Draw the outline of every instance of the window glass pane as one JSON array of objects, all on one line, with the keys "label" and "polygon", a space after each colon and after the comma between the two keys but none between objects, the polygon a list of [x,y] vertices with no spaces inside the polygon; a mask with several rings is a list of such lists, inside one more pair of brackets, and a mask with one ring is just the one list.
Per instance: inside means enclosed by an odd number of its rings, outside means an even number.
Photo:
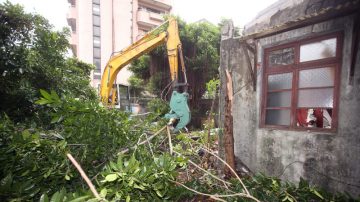
[{"label": "window glass pane", "polygon": [[99,79],[100,80],[101,79],[101,75],[94,74],[93,77],[95,79]]},{"label": "window glass pane", "polygon": [[93,0],[93,3],[100,4],[100,0]]},{"label": "window glass pane", "polygon": [[96,36],[100,36],[100,27],[96,26],[93,26],[93,35]]},{"label": "window glass pane", "polygon": [[100,58],[101,57],[101,53],[100,48],[98,48],[94,47],[93,50],[94,57]]},{"label": "window glass pane", "polygon": [[270,110],[266,110],[266,117],[265,124],[268,125],[290,125],[290,110],[276,110],[268,109]]},{"label": "window glass pane", "polygon": [[332,38],[332,39],[323,40],[318,42],[302,45],[300,47],[300,62],[322,59],[336,56],[336,38]]},{"label": "window glass pane", "polygon": [[121,100],[125,99],[129,99],[128,91],[128,87],[126,86],[119,85],[119,89],[120,97]]},{"label": "window glass pane", "polygon": [[96,15],[100,15],[100,5],[96,4],[93,4],[93,14]]},{"label": "window glass pane", "polygon": [[303,108],[301,109],[297,109],[296,112],[297,127],[314,128],[331,128],[332,122],[332,109],[314,108]]},{"label": "window glass pane", "polygon": [[290,107],[291,105],[291,91],[286,91],[282,92],[276,92],[268,93],[267,102],[267,107]]},{"label": "window glass pane", "polygon": [[271,51],[269,55],[269,65],[270,67],[275,66],[293,64],[294,62],[294,57],[295,53],[294,48],[286,48],[279,50]]},{"label": "window glass pane", "polygon": [[75,7],[76,5],[76,0],[72,0],[67,2],[70,2],[71,6]]},{"label": "window glass pane", "polygon": [[94,36],[93,41],[94,47],[100,47],[100,37],[98,37]]},{"label": "window glass pane", "polygon": [[333,93],[334,89],[332,88],[326,88],[324,89],[313,89],[299,90],[298,101],[298,107],[327,107],[332,108],[333,106]]},{"label": "window glass pane", "polygon": [[94,70],[93,77],[95,79],[101,79],[101,72],[98,70]]},{"label": "window glass pane", "polygon": [[95,70],[100,70],[101,72],[101,63],[100,59],[94,58],[93,63],[94,61],[95,68],[96,66]]},{"label": "window glass pane", "polygon": [[268,90],[272,90],[287,89],[291,89],[292,87],[292,73],[283,73],[285,74],[281,74],[269,75],[268,78]]},{"label": "window glass pane", "polygon": [[334,82],[335,76],[334,68],[329,67],[325,68],[320,68],[316,69],[302,70],[300,71],[299,80],[299,86],[300,88],[313,87],[315,87],[334,86]]},{"label": "window glass pane", "polygon": [[93,15],[93,25],[100,26],[100,16]]},{"label": "window glass pane", "polygon": [[76,23],[72,23],[70,24],[71,30],[74,34],[75,32],[76,34]]}]

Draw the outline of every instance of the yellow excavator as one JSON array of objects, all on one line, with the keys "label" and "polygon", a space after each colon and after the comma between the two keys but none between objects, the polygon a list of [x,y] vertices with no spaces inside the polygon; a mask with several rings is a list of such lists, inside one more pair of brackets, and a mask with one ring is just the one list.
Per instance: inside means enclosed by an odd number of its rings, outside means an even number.
[{"label": "yellow excavator", "polygon": [[[155,29],[149,32],[139,40],[117,53],[113,53],[106,66],[102,75],[100,90],[101,101],[104,105],[111,106],[115,104],[116,94],[117,91],[115,83],[117,75],[121,69],[137,58],[147,53],[157,47],[165,43],[166,43],[167,52],[170,70],[171,82],[168,86],[173,89],[170,101],[170,112],[164,117],[170,119],[170,123],[175,123],[173,131],[174,133],[185,127],[190,121],[191,116],[188,104],[187,82],[186,71],[183,58],[180,38],[179,37],[178,25],[175,18],[170,17],[167,21]],[[179,63],[179,58],[183,75],[184,83],[179,83],[179,73],[178,69]],[[179,92],[180,87],[183,87],[183,92]]]}]

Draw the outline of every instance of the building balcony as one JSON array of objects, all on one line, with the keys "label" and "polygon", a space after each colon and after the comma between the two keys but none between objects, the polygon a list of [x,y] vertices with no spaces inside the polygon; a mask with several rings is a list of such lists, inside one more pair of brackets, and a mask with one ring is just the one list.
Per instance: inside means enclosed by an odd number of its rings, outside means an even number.
[{"label": "building balcony", "polygon": [[173,0],[139,0],[139,3],[142,3],[150,5],[155,7],[166,11],[170,11],[172,7],[171,1]]},{"label": "building balcony", "polygon": [[77,33],[73,32],[72,31],[69,42],[70,44],[71,49],[75,57],[76,55],[77,57],[77,51],[78,37]]},{"label": "building balcony", "polygon": [[137,22],[140,26],[149,27],[151,28],[160,25],[163,21],[163,19],[161,14],[159,14],[147,11],[148,10],[139,10],[137,13]]},{"label": "building balcony", "polygon": [[76,27],[76,23],[77,13],[76,7],[72,6],[71,7],[70,5],[69,10],[67,14],[67,21],[69,26],[73,28]]},{"label": "building balcony", "polygon": [[71,36],[69,43],[71,44],[75,44],[75,46],[78,42],[78,37],[77,33],[73,32],[72,31]]},{"label": "building balcony", "polygon": [[73,6],[77,5],[76,4],[76,0],[68,0],[68,4],[69,3]]},{"label": "building balcony", "polygon": [[150,16],[149,16],[151,20],[154,20],[160,22],[160,23],[164,21],[163,16],[162,15],[157,13],[149,12]]}]

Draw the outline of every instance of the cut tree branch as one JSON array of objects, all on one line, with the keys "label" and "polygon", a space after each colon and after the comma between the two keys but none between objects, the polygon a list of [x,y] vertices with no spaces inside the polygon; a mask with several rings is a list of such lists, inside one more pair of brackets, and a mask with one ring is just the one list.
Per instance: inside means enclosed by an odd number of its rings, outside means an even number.
[{"label": "cut tree branch", "polygon": [[66,155],[72,163],[77,169],[89,187],[91,191],[98,200],[101,200],[101,198],[98,193],[95,187],[92,183],[90,179],[88,178],[86,174],[83,170],[80,165],[74,158],[70,153],[67,153]]}]

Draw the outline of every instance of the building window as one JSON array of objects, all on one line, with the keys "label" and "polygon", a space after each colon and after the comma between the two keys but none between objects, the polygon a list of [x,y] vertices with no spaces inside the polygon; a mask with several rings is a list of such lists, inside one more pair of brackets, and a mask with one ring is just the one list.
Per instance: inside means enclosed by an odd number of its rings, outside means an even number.
[{"label": "building window", "polygon": [[94,57],[93,62],[95,66],[95,70],[99,71],[100,73],[101,69],[101,60],[99,58],[95,58]]},{"label": "building window", "polygon": [[263,92],[261,126],[264,127],[302,130],[308,130],[312,129],[319,130],[331,130],[336,129],[337,118],[339,82],[341,61],[341,44],[342,38],[340,33],[332,34],[265,49],[265,68],[263,81]]},{"label": "building window", "polygon": [[101,34],[100,30],[100,27],[98,26],[93,26],[93,36],[99,36],[100,38],[100,32]]},{"label": "building window", "polygon": [[93,78],[96,79],[101,79],[101,73],[96,71],[94,71],[94,73]]},{"label": "building window", "polygon": [[76,0],[68,0],[68,1],[71,5],[73,7],[77,6],[76,5]]},{"label": "building window", "polygon": [[93,15],[100,15],[100,5],[98,4],[93,4],[93,8],[92,6],[93,10]]},{"label": "building window", "polygon": [[101,53],[100,48],[96,47],[94,47],[93,50],[93,54],[94,58],[100,58],[101,57]]},{"label": "building window", "polygon": [[93,25],[96,26],[100,26],[100,16],[94,15],[93,16]]},{"label": "building window", "polygon": [[71,23],[70,25],[72,33],[76,33],[76,23]]},{"label": "building window", "polygon": [[101,41],[100,42],[100,37],[94,36],[93,39],[93,46],[96,47],[100,47]]},{"label": "building window", "polygon": [[92,8],[93,24],[93,62],[96,68],[95,68],[93,76],[93,79],[101,79],[101,33],[100,29],[101,24],[100,17],[100,1],[93,0]]}]

